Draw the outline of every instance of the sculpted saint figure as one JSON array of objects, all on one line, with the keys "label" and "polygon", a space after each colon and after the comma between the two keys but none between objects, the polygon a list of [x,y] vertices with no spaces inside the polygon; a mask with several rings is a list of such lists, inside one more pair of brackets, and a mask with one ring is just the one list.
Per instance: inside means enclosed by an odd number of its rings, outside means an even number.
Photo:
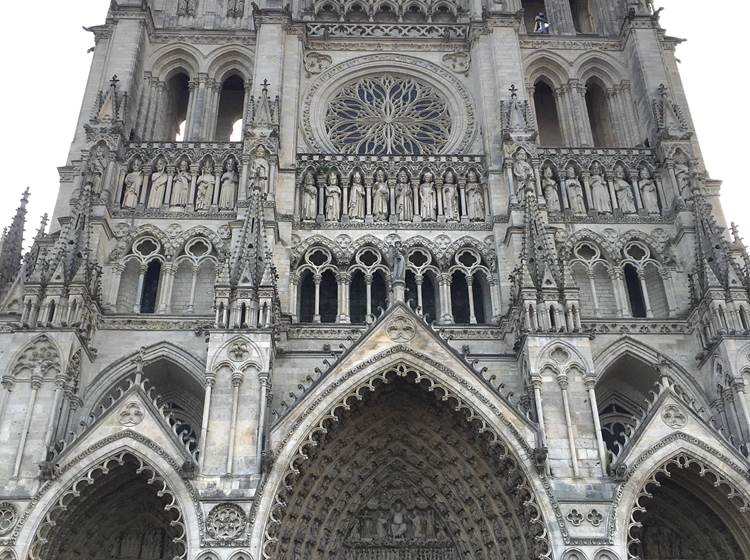
[{"label": "sculpted saint figure", "polygon": [[644,166],[641,169],[639,173],[639,184],[641,191],[641,195],[644,207],[648,213],[648,214],[655,215],[660,213],[658,198],[657,188],[656,184],[651,175],[649,169]]},{"label": "sculpted saint figure", "polygon": [[124,182],[124,194],[122,204],[123,208],[133,209],[137,206],[143,181],[143,161],[137,156],[132,163],[132,169],[126,176]]},{"label": "sculpted saint figure", "polygon": [[197,210],[206,210],[210,207],[212,191],[216,181],[213,164],[207,160],[204,164],[201,175],[197,178],[195,208]]},{"label": "sculpted saint figure", "polygon": [[237,170],[237,164],[233,157],[226,161],[225,171],[222,175],[220,182],[220,189],[219,208],[223,210],[235,208],[235,198],[238,188],[239,178]]},{"label": "sculpted saint figure", "polygon": [[328,181],[325,190],[326,197],[325,214],[326,221],[333,222],[338,222],[340,218],[341,204],[341,197],[342,193],[338,177],[335,171],[332,171],[329,175]]},{"label": "sculpted saint figure", "polygon": [[396,190],[397,208],[398,217],[400,221],[406,221],[411,222],[414,214],[412,191],[408,176],[406,172],[403,170],[398,173]]},{"label": "sculpted saint figure", "polygon": [[359,171],[355,171],[352,177],[352,181],[349,194],[350,198],[349,203],[348,213],[351,220],[360,221],[364,220],[366,212],[366,200],[365,202],[366,191],[363,182],[363,176]]},{"label": "sculpted saint figure", "polygon": [[375,182],[373,186],[373,214],[376,221],[387,221],[389,216],[389,189],[384,172],[381,170],[377,170],[375,177]]},{"label": "sculpted saint figure", "polygon": [[603,175],[603,171],[601,165],[596,161],[591,167],[591,174],[590,181],[591,193],[594,205],[600,214],[608,214],[612,213],[612,205],[606,181]]},{"label": "sculpted saint figure", "polygon": [[512,169],[516,187],[515,191],[517,197],[522,197],[527,187],[532,189],[534,191],[533,187],[534,181],[534,171],[528,160],[528,155],[524,150],[520,150],[515,153]]},{"label": "sculpted saint figure", "polygon": [[474,170],[470,170],[467,175],[466,193],[467,201],[467,213],[470,221],[485,221],[485,208],[484,193],[476,172]]},{"label": "sculpted saint figure", "polygon": [[619,165],[615,168],[614,188],[619,206],[624,214],[632,214],[636,212],[635,200],[631,184],[626,180],[624,168]]},{"label": "sculpted saint figure", "polygon": [[420,186],[419,190],[421,201],[420,210],[420,214],[423,221],[435,221],[437,217],[436,192],[435,192],[432,172],[426,172],[423,177],[423,181]]},{"label": "sculpted saint figure", "polygon": [[168,175],[166,171],[166,162],[164,158],[159,158],[156,163],[156,171],[151,174],[151,188],[147,203],[147,208],[155,209],[156,208],[161,208],[163,203],[168,179]]},{"label": "sculpted saint figure", "polygon": [[458,190],[456,183],[456,178],[453,172],[449,170],[445,174],[442,192],[443,196],[443,210],[446,220],[451,221],[458,221],[460,217]]},{"label": "sculpted saint figure", "polygon": [[407,512],[405,511],[404,504],[398,499],[394,504],[390,524],[391,536],[397,539],[402,539],[406,537],[408,527]]},{"label": "sculpted saint figure", "polygon": [[560,212],[561,210],[560,199],[558,193],[558,183],[554,175],[554,172],[551,166],[547,165],[544,169],[542,175],[542,187],[548,210],[555,212]]},{"label": "sculpted saint figure", "polygon": [[678,185],[680,195],[684,199],[688,199],[691,197],[690,186],[691,186],[689,162],[686,156],[680,152],[675,158],[674,169],[675,175]]},{"label": "sculpted saint figure", "polygon": [[96,195],[100,194],[102,192],[104,176],[108,165],[104,146],[98,144],[93,155],[88,164],[88,180],[92,187],[92,193]]},{"label": "sculpted saint figure", "polygon": [[400,242],[396,242],[392,250],[393,268],[392,273],[394,282],[401,282],[405,281],[406,275],[406,258]]},{"label": "sculpted saint figure", "polygon": [[302,196],[302,219],[305,221],[315,221],[317,214],[317,202],[318,192],[312,172],[308,172],[304,177],[303,191]]},{"label": "sculpted saint figure", "polygon": [[582,185],[578,179],[575,168],[571,165],[566,168],[566,185],[568,192],[570,207],[574,214],[586,214],[586,208]]},{"label": "sculpted saint figure", "polygon": [[187,205],[190,194],[191,182],[191,175],[188,161],[184,158],[179,164],[178,168],[173,181],[172,196],[171,207],[183,207]]}]

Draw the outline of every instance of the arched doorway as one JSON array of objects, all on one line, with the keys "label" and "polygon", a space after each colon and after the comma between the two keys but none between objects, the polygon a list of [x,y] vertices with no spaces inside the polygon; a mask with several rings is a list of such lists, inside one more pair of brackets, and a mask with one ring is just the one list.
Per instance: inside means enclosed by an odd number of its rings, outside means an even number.
[{"label": "arched doorway", "polygon": [[631,558],[639,560],[741,560],[748,557],[748,514],[740,512],[746,503],[733,489],[726,493],[726,481],[714,484],[718,480],[715,474],[698,462],[684,455],[679,455],[658,470],[641,492],[633,510],[628,550]]},{"label": "arched doorway", "polygon": [[104,558],[115,560],[170,560],[187,557],[186,538],[182,515],[164,481],[154,470],[133,454],[124,452],[93,467],[63,495],[47,514],[29,550],[28,560],[97,560]]},{"label": "arched doorway", "polygon": [[385,383],[372,382],[378,389],[336,410],[338,420],[315,432],[317,444],[305,447],[306,461],[296,460],[273,503],[284,505],[271,513],[265,532],[264,558],[278,560],[340,558],[350,560],[387,560],[391,559],[462,560],[505,558],[517,560],[549,558],[550,551],[547,530],[525,476],[511,452],[487,428],[480,433],[457,409],[455,398],[442,399],[443,392],[424,377],[401,366],[385,375]]}]

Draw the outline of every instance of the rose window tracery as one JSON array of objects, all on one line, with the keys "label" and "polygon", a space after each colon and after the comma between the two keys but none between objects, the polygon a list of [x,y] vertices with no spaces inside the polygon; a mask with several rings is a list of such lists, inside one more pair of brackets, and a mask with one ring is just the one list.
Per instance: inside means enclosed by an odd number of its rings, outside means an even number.
[{"label": "rose window tracery", "polygon": [[439,153],[446,145],[451,135],[453,124],[448,102],[437,89],[411,77],[395,75],[378,75],[359,78],[344,86],[329,102],[324,121],[325,130],[331,142],[340,153],[364,155],[415,155]]}]

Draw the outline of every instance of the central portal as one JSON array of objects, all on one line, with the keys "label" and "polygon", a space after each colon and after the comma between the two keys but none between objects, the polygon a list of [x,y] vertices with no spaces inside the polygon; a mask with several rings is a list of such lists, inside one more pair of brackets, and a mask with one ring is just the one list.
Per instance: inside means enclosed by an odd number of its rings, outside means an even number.
[{"label": "central portal", "polygon": [[527,482],[512,453],[492,434],[467,420],[467,409],[425,378],[403,368],[388,374],[386,383],[374,382],[374,391],[347,402],[349,408],[338,407],[338,421],[329,423],[315,446],[305,448],[310,460],[295,464],[299,475],[287,477],[286,493],[276,497],[287,506],[276,514],[268,529],[267,558],[290,560],[502,560],[523,560],[549,558],[549,546],[545,526]]}]

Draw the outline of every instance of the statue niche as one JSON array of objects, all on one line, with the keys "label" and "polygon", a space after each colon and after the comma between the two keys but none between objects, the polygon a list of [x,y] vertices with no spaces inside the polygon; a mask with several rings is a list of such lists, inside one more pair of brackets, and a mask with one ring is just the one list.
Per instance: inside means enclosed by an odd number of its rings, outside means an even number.
[{"label": "statue niche", "polygon": [[407,559],[453,560],[459,558],[454,542],[449,533],[443,520],[431,505],[428,499],[409,483],[397,477],[384,489],[378,489],[367,502],[365,506],[356,516],[344,542],[346,560],[387,560],[395,557]]}]

